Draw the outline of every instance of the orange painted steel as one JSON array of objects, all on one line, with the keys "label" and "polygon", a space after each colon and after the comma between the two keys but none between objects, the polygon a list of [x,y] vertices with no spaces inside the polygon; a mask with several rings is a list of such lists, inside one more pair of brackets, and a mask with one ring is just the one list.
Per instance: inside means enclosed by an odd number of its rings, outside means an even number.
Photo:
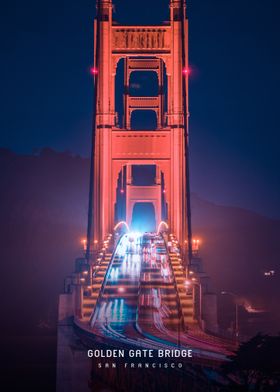
[{"label": "orange painted steel", "polygon": [[[107,234],[112,232],[116,222],[115,211],[119,173],[125,168],[131,172],[132,165],[155,165],[158,173],[156,183],[150,187],[137,187],[129,178],[125,185],[126,213],[125,222],[130,223],[133,206],[136,202],[150,201],[154,204],[157,226],[162,219],[162,197],[166,203],[168,215],[165,219],[171,232],[175,234],[181,244],[188,238],[187,227],[186,173],[185,130],[187,126],[188,110],[185,105],[188,101],[188,76],[183,71],[187,66],[188,43],[186,11],[180,1],[170,0],[170,21],[160,26],[133,26],[113,25],[112,16],[112,0],[99,0],[99,16],[95,21],[95,54],[98,47],[98,64],[96,64],[98,75],[96,106],[95,143],[94,161],[93,230],[92,243],[99,243]],[[158,95],[154,97],[133,97],[129,95],[130,75],[134,72],[149,71],[156,72],[159,86]],[[115,82],[117,67],[120,59],[124,59],[124,111],[123,128],[118,127],[115,103]],[[154,110],[157,117],[157,128],[150,131],[145,129],[138,131],[131,130],[131,113],[136,110]],[[166,104],[163,90],[164,72],[166,72],[167,85]],[[184,32],[184,40],[182,40],[182,28]],[[164,179],[164,192],[162,181],[162,175]],[[182,25],[182,12],[184,20]],[[183,63],[183,51],[185,55]]]}]

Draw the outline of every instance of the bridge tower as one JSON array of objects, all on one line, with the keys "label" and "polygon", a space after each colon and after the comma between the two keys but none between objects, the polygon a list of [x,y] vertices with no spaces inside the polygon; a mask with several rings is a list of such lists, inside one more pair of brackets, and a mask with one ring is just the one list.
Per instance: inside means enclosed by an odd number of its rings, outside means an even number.
[{"label": "bridge tower", "polygon": [[[125,199],[126,212],[124,218],[130,225],[134,207],[137,202],[150,202],[154,205],[156,225],[163,219],[163,205],[166,205],[166,217],[170,230],[182,244],[188,239],[187,210],[188,201],[187,196],[187,167],[186,156],[188,128],[188,48],[186,9],[184,1],[170,0],[170,20],[162,25],[129,26],[114,24],[112,20],[112,0],[99,0],[97,15],[94,24],[95,37],[94,42],[95,59],[93,73],[96,88],[95,103],[93,167],[93,185],[92,234],[90,240],[97,246],[110,233],[117,222],[116,208],[119,180],[123,183],[122,195]],[[150,97],[130,96],[131,75],[136,71],[156,72],[158,83],[158,95]],[[156,170],[155,183],[151,186],[134,186],[132,171],[133,165],[153,165]],[[134,130],[131,126],[131,119],[134,112],[140,110],[150,110],[156,113],[156,127],[152,130]],[[124,60],[124,75],[123,120],[117,118],[115,103],[115,80],[118,63]],[[167,88],[164,92],[164,72],[166,74]]]},{"label": "bridge tower", "polygon": [[[112,20],[112,0],[97,0],[97,14],[94,25],[94,64],[92,70],[94,82],[93,134],[88,224],[85,257],[76,259],[75,272],[65,279],[65,289],[59,300],[57,375],[57,391],[69,391],[88,390],[88,379],[92,372],[91,362],[86,353],[86,346],[111,347],[111,339],[120,340],[121,333],[111,337],[105,313],[97,320],[106,321],[102,328],[95,329],[95,315],[99,317],[99,309],[110,310],[111,298],[130,301],[129,306],[135,306],[136,314],[133,324],[141,336],[141,321],[144,328],[153,320],[154,311],[148,305],[148,311],[141,314],[141,298],[145,298],[146,289],[153,290],[166,284],[168,294],[163,295],[163,303],[169,312],[165,313],[163,324],[168,322],[173,338],[174,326],[178,328],[178,345],[180,345],[181,324],[200,333],[199,326],[205,331],[217,331],[216,295],[212,292],[208,276],[204,273],[201,260],[195,250],[192,258],[189,198],[188,156],[188,30],[185,0],[170,0],[170,20],[162,25],[128,26],[115,24]],[[161,277],[149,282],[144,277],[146,273],[141,261],[136,263],[140,270],[131,280],[131,275],[122,273],[121,286],[115,281],[110,287],[111,297],[106,290],[112,282],[111,267],[119,264],[122,257],[116,256],[111,233],[121,217],[131,226],[134,209],[137,203],[151,203],[154,209],[156,226],[164,218],[167,222],[170,230],[165,262],[156,274]],[[131,83],[134,72],[156,73],[157,91],[153,96],[137,96],[131,92]],[[140,114],[151,110],[156,119],[153,129],[134,129],[133,116],[138,110]],[[123,118],[118,118],[115,99],[115,81],[118,67],[123,73]],[[135,181],[135,167],[142,169],[152,165],[153,183],[140,184]],[[162,270],[167,270],[165,263],[170,267],[171,280],[166,280]],[[118,204],[122,205],[125,211],[118,212]],[[186,269],[186,258],[187,252],[189,262]],[[137,334],[137,348],[140,341]],[[116,314],[123,312],[117,308]],[[123,63],[122,69],[117,66]]]}]

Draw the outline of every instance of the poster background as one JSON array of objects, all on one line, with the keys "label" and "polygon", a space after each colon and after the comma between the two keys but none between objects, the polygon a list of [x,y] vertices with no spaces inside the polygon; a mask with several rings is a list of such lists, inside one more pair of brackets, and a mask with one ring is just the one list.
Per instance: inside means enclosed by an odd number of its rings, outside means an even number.
[{"label": "poster background", "polygon": [[[72,271],[74,258],[81,253],[80,238],[84,235],[86,219],[92,96],[91,76],[89,70],[92,60],[92,23],[95,10],[94,3],[86,1],[50,2],[43,4],[31,0],[24,3],[18,1],[6,3],[2,8],[0,25],[2,41],[0,70],[1,78],[0,157],[1,183],[0,224],[1,236],[1,345],[3,349],[4,381],[11,389],[24,385],[32,389],[52,390],[55,377],[56,310],[58,294],[63,290],[63,278]],[[269,313],[261,327],[265,331],[276,333],[279,329],[279,317],[276,312],[279,295],[279,276],[277,263],[279,259],[280,210],[279,205],[279,127],[278,104],[279,78],[279,45],[278,2],[271,0],[265,3],[259,1],[189,1],[191,82],[190,87],[191,172],[193,219],[195,233],[203,239],[202,254],[206,269],[219,290],[233,290],[254,305],[264,307]],[[168,17],[168,2],[158,0],[153,2],[143,1],[137,6],[128,2],[115,1],[118,21],[160,22]],[[233,305],[221,303],[227,313],[222,321],[227,325],[232,321]],[[275,279],[264,279],[264,270],[276,270]],[[248,325],[244,316],[244,332]],[[253,323],[256,332],[260,326]]]}]

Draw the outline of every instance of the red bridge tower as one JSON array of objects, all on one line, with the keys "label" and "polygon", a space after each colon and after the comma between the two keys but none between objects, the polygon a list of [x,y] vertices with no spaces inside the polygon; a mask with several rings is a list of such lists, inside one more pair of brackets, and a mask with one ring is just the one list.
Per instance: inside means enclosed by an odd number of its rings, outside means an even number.
[{"label": "red bridge tower", "polygon": [[[188,227],[188,168],[187,164],[188,134],[188,59],[186,6],[184,1],[170,0],[170,22],[157,26],[129,26],[117,25],[112,22],[112,0],[99,0],[95,26],[95,62],[93,70],[96,91],[95,98],[93,158],[94,173],[92,219],[92,228],[89,238],[97,245],[111,232],[117,222],[116,211],[118,180],[124,185],[121,191],[125,199],[126,211],[124,219],[130,226],[135,204],[139,202],[150,202],[154,205],[156,225],[163,219],[163,205],[166,206],[166,219],[170,230],[177,238],[182,246],[192,236]],[[150,97],[130,96],[131,75],[136,71],[145,71],[156,72],[158,83],[158,95]],[[117,65],[124,58],[124,115],[121,127],[116,114],[115,99],[115,82]],[[155,130],[131,130],[131,119],[134,112],[139,110],[151,110],[155,112],[157,120]],[[133,185],[132,169],[134,165],[154,165],[156,169],[155,183],[150,186],[141,186]],[[164,92],[164,72],[166,73],[167,93]]]}]

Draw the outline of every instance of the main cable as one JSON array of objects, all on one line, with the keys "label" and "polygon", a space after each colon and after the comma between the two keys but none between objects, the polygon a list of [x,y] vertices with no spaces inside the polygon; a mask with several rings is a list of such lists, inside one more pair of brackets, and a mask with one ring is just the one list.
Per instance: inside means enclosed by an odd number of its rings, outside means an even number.
[{"label": "main cable", "polygon": [[100,20],[101,22],[100,13],[100,0],[97,0],[97,10],[96,19],[97,21],[96,26],[96,38],[94,58],[93,75],[93,106],[92,129],[91,154],[90,159],[91,159],[90,168],[89,194],[88,210],[87,233],[87,240],[85,257],[88,263],[90,263],[90,255],[91,245],[93,233],[93,214],[94,202],[93,198],[94,186],[95,155],[95,143],[96,119],[97,107],[98,85],[99,57],[100,35]]},{"label": "main cable", "polygon": [[[189,158],[189,144],[188,121],[187,93],[186,84],[186,79],[188,76],[188,70],[186,62],[185,39],[186,39],[185,30],[185,13],[184,15],[185,0],[181,0],[181,34],[182,56],[182,71],[183,75],[182,79],[183,95],[184,129],[184,138],[185,160],[186,200],[187,218],[187,234],[188,256],[188,270],[191,263],[193,254],[192,249],[192,235],[191,212],[190,189],[190,181]],[[187,71],[183,73],[184,70]]]}]

